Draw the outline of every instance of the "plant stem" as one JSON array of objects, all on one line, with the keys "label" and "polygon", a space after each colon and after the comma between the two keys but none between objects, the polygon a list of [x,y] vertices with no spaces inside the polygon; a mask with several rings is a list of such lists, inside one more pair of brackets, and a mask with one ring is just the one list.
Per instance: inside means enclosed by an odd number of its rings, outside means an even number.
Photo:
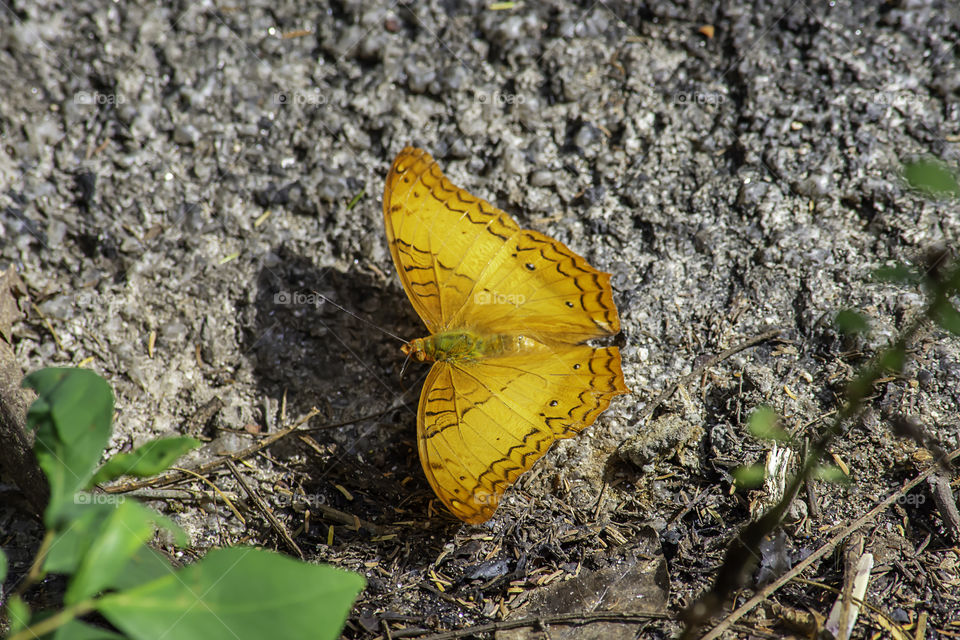
[{"label": "plant stem", "polygon": [[74,619],[93,611],[97,602],[93,599],[87,599],[66,607],[62,610],[32,626],[26,628],[7,638],[7,640],[32,640],[43,636],[53,631]]},{"label": "plant stem", "polygon": [[45,573],[43,569],[43,565],[50,547],[55,536],[55,532],[51,530],[47,530],[41,543],[41,545],[32,563],[28,574],[18,587],[14,593],[21,596],[32,586],[41,580]]}]

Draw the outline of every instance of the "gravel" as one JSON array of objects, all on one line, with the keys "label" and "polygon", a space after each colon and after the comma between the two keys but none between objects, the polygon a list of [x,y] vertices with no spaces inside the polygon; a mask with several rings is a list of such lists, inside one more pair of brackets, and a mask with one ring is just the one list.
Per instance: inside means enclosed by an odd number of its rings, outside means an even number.
[{"label": "gravel", "polygon": [[[869,282],[871,270],[897,261],[916,262],[930,246],[959,246],[960,204],[921,198],[898,178],[903,160],[928,153],[960,166],[960,76],[955,45],[960,18],[953,3],[909,0],[861,11],[844,3],[572,3],[559,0],[494,11],[481,2],[389,4],[346,2],[161,5],[124,2],[15,2],[0,10],[0,265],[17,267],[40,311],[16,330],[15,348],[25,370],[83,364],[107,378],[117,395],[117,422],[109,455],[135,441],[181,433],[188,419],[215,396],[226,404],[207,434],[215,436],[253,424],[270,430],[317,407],[316,425],[345,420],[415,400],[426,368],[405,364],[397,342],[424,334],[393,272],[381,221],[383,179],[395,154],[409,143],[428,149],[453,181],[511,213],[521,224],[556,237],[612,276],[623,325],[624,372],[630,389],[587,433],[559,445],[512,492],[485,531],[496,538],[533,525],[525,510],[589,522],[614,451],[641,428],[635,417],[659,391],[691,370],[695,362],[772,327],[783,328],[785,341],[741,352],[677,395],[664,408],[703,428],[698,466],[665,457],[652,466],[670,482],[621,466],[603,501],[604,518],[623,508],[661,522],[682,508],[693,486],[718,491],[717,508],[733,527],[745,514],[728,492],[730,467],[759,460],[767,445],[745,436],[745,416],[759,402],[773,405],[792,429],[834,408],[841,383],[872,350],[883,345],[922,308],[919,292]],[[416,458],[415,411],[408,407],[276,448],[248,472],[264,486],[301,486],[338,508],[382,524],[424,517],[430,494]],[[454,625],[453,606],[416,586],[458,528],[448,522],[411,533],[413,550],[338,527],[334,547],[327,547],[325,524],[299,537],[312,557],[371,574],[367,563],[399,557],[382,589],[369,589],[361,603],[370,610],[441,611],[439,627]],[[951,450],[959,445],[960,340],[932,328],[916,343],[906,375],[881,387],[875,406],[908,412]],[[901,483],[917,446],[894,437],[884,420],[854,429],[836,451],[855,471],[854,489],[824,488],[820,528],[853,518]],[[184,503],[174,514],[199,548],[240,539],[246,532],[230,514]],[[672,567],[674,605],[699,593],[712,565],[702,548]],[[850,351],[831,326],[835,312],[861,308],[873,323],[870,336]],[[286,510],[291,530],[302,519]],[[475,547],[476,561],[494,542]],[[697,31],[714,24],[712,39]]]}]

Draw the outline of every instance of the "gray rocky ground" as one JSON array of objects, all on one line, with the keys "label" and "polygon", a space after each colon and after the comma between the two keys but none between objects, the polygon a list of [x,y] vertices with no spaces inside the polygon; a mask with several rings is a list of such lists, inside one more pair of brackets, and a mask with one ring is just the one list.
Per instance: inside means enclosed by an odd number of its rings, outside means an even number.
[{"label": "gray rocky ground", "polygon": [[[423,334],[394,274],[382,227],[383,178],[398,150],[411,143],[431,151],[453,181],[511,213],[521,224],[557,238],[613,276],[626,381],[631,388],[581,437],[561,443],[511,491],[493,521],[474,528],[426,511],[432,495],[418,464],[412,406],[276,445],[247,472],[311,558],[363,572],[370,581],[346,630],[350,637],[371,637],[404,627],[441,630],[525,613],[541,584],[620,566],[623,549],[641,540],[667,571],[662,608],[671,618],[707,585],[731,536],[749,517],[750,497],[730,492],[732,468],[763,460],[770,445],[745,433],[746,416],[760,402],[774,406],[789,427],[811,436],[837,403],[846,378],[922,309],[920,291],[869,282],[871,270],[896,261],[916,262],[931,246],[958,246],[960,206],[909,192],[898,174],[903,160],[928,153],[960,165],[960,12],[951,2],[895,1],[867,6],[782,0],[764,3],[523,2],[501,11],[479,2],[156,3],[128,2],[12,2],[0,8],[0,266],[15,265],[38,307],[14,335],[24,369],[82,364],[105,376],[118,398],[112,454],[159,436],[179,434],[204,404],[219,398],[224,407],[199,431],[212,440],[201,456],[249,445],[252,431],[274,431],[317,406],[316,427],[415,402],[425,367],[404,365],[399,341]],[[914,443],[895,437],[884,417],[891,410],[911,415],[951,450],[959,445],[960,341],[932,328],[915,343],[906,374],[881,384],[868,413],[832,450],[853,474],[851,485],[818,485],[818,513],[795,512],[781,554],[793,562],[918,473],[926,459]],[[905,627],[926,611],[930,635],[957,621],[960,558],[930,500],[918,499],[885,512],[863,531],[880,564],[867,597]],[[254,513],[246,530],[222,505],[180,498],[150,502],[185,526],[198,548],[247,540],[284,548]],[[709,356],[773,327],[783,338],[738,353],[683,387],[644,425],[636,417],[658,392]],[[328,522],[315,514],[304,531],[304,504],[333,507],[395,531],[383,540],[337,523],[328,547]],[[864,310],[874,327],[870,338],[853,345],[838,338],[831,318],[846,306]],[[777,595],[784,607],[828,613],[833,594],[799,584]],[[660,425],[665,438],[646,438],[640,467],[614,455],[621,442]],[[40,534],[8,510],[0,528],[20,532],[23,558]],[[818,565],[814,576],[837,586],[842,567],[836,557]],[[646,627],[645,635],[666,636],[679,626],[665,620]],[[318,291],[362,319],[310,299]],[[232,495],[242,495],[231,476],[211,479]],[[857,633],[880,629],[874,616]],[[284,490],[304,494],[293,507]]]}]

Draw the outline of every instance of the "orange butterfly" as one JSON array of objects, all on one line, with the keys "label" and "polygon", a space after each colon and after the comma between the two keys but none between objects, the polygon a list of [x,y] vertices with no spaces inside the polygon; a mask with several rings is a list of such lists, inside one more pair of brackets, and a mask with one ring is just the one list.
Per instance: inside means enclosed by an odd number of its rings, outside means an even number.
[{"label": "orange butterfly", "polygon": [[424,384],[418,411],[418,444],[423,469],[438,498],[460,519],[473,524],[488,520],[493,514],[504,491],[545,454],[555,440],[572,437],[594,422],[615,395],[627,393],[617,347],[593,348],[580,342],[618,333],[620,324],[607,273],[599,272],[562,244],[536,231],[522,229],[506,213],[451,183],[426,151],[408,147],[397,156],[385,182],[384,209],[386,232],[395,265],[407,295],[431,335],[405,344],[402,351],[418,360],[434,362]]}]

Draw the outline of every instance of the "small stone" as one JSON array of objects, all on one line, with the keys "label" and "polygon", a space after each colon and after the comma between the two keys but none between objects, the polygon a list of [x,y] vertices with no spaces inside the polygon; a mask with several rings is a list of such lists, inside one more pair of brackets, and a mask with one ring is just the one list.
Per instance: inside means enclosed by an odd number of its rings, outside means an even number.
[{"label": "small stone", "polygon": [[556,181],[556,174],[550,170],[541,169],[534,172],[530,177],[530,184],[535,187],[548,187],[554,185]]}]

